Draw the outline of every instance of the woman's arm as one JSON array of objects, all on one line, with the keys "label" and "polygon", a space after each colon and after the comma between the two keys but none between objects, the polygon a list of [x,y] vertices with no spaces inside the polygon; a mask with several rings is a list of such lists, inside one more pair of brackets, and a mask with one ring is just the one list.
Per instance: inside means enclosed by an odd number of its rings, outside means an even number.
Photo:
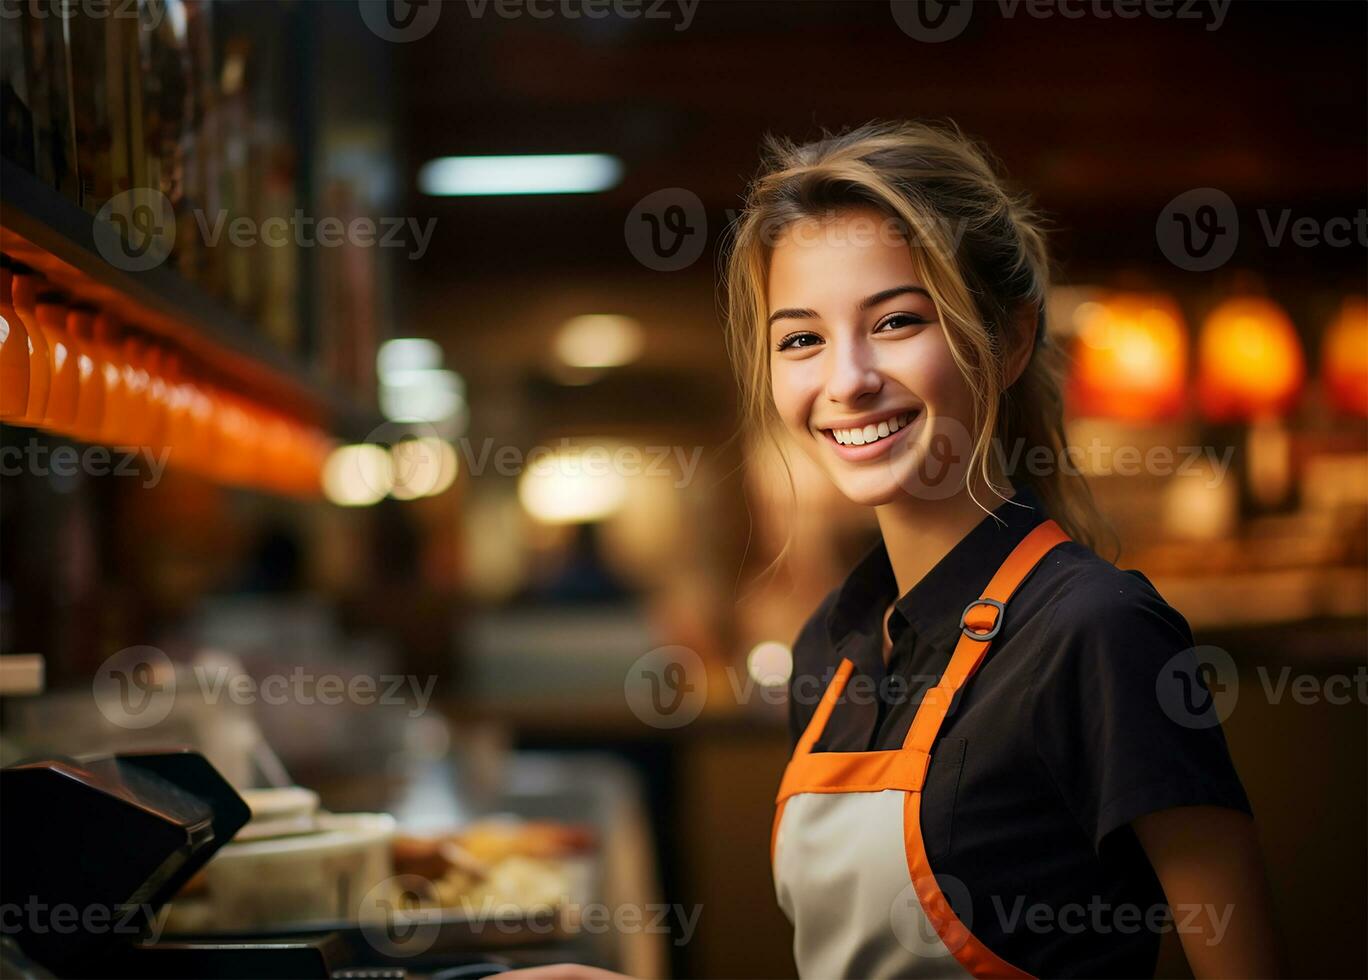
[{"label": "woman's arm", "polygon": [[566,963],[508,971],[497,976],[515,978],[519,980],[633,980],[624,975],[592,967]]},{"label": "woman's arm", "polygon": [[1171,908],[1187,960],[1196,978],[1234,977],[1279,977],[1287,975],[1281,944],[1275,929],[1270,895],[1254,822],[1249,815],[1226,807],[1196,806],[1167,809],[1141,816],[1131,823],[1159,879]]}]

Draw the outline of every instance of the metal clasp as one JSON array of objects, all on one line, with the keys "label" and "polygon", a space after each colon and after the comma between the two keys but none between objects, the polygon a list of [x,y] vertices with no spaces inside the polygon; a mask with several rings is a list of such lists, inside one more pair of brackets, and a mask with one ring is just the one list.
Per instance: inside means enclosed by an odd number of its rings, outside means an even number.
[{"label": "metal clasp", "polygon": [[[995,637],[1001,629],[1005,615],[1005,603],[985,597],[974,600],[967,605],[962,614],[959,626],[963,634],[972,639],[980,641],[988,641]],[[978,606],[988,606],[995,607],[997,611],[992,628],[986,632],[980,632],[966,625],[969,612]]]}]

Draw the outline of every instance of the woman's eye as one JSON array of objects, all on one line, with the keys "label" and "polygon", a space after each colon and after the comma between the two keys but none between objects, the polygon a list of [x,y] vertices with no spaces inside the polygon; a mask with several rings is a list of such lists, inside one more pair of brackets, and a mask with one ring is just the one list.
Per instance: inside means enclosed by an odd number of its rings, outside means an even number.
[{"label": "woman's eye", "polygon": [[821,343],[821,338],[810,332],[797,332],[786,336],[776,345],[776,351],[781,351],[796,348],[807,348]]},{"label": "woman's eye", "polygon": [[903,326],[924,324],[926,322],[922,317],[911,314],[899,313],[888,316],[876,326],[876,332],[888,329],[896,329]]}]

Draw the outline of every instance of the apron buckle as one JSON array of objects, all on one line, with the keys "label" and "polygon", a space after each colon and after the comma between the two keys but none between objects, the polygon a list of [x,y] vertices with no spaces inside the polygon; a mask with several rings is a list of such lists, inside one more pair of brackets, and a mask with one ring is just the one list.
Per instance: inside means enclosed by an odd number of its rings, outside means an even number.
[{"label": "apron buckle", "polygon": [[[994,638],[1000,631],[1005,613],[1005,603],[985,597],[974,600],[967,605],[962,614],[959,626],[963,634],[970,639],[985,642]],[[981,631],[967,624],[967,619],[971,611],[979,606],[987,606],[994,607],[996,611],[994,615],[991,628],[986,631]]]}]

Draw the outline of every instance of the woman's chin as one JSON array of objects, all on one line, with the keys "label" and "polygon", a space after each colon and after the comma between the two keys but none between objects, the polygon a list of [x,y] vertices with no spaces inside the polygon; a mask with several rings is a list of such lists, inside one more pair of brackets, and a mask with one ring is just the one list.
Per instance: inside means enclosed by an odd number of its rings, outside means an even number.
[{"label": "woman's chin", "polygon": [[867,507],[877,507],[889,504],[906,497],[906,493],[886,470],[875,478],[848,478],[836,477],[834,481],[838,490],[853,503]]},{"label": "woman's chin", "polygon": [[868,465],[846,469],[828,469],[828,475],[842,495],[860,506],[875,507],[911,501],[930,501],[941,500],[954,495],[963,485],[963,467],[936,470],[937,480],[928,480],[922,465],[924,457],[919,448],[900,453],[876,466]]}]

